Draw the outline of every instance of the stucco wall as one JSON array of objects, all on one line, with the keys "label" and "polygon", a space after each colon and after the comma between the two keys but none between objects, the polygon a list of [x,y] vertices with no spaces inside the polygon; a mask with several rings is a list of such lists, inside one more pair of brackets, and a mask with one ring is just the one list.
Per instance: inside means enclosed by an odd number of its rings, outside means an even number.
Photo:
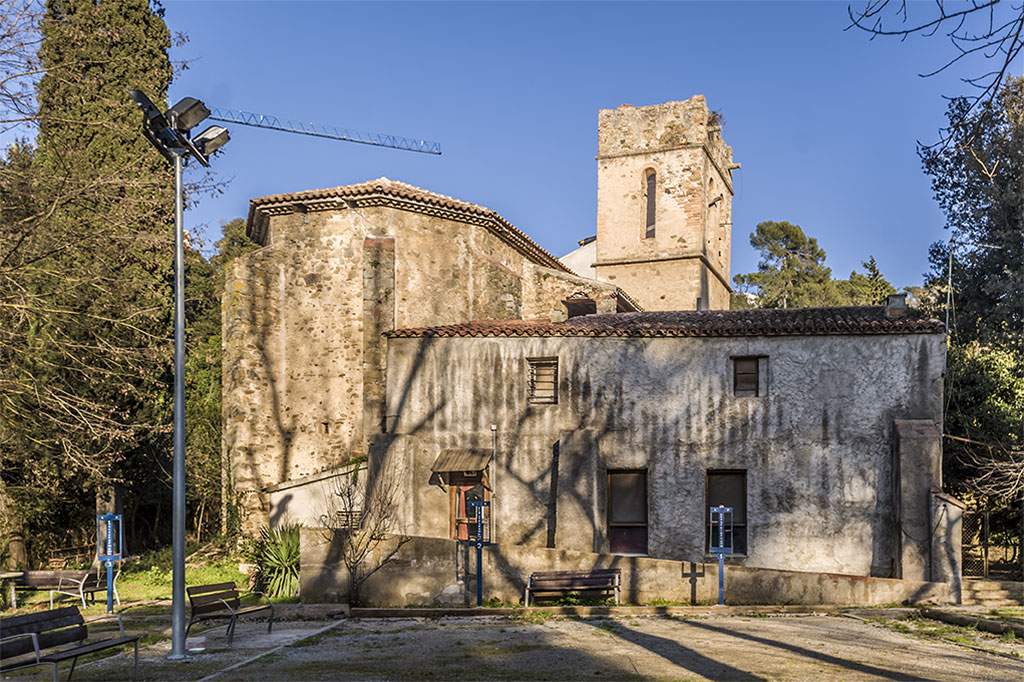
[{"label": "stucco wall", "polygon": [[[897,537],[894,418],[941,420],[944,347],[941,335],[726,338],[479,338],[391,339],[389,349],[387,436],[374,458],[393,461],[407,476],[408,491],[401,510],[414,535],[447,537],[448,494],[427,484],[430,464],[442,448],[490,447],[490,424],[497,425],[497,464],[493,471],[495,537],[499,542],[543,547],[552,533],[559,549],[607,553],[605,471],[615,468],[645,468],[648,472],[649,553],[654,557],[693,560],[703,558],[705,477],[708,469],[746,469],[749,549],[744,566],[882,576],[897,576],[901,547]],[[556,406],[528,404],[528,357],[559,357],[561,398]],[[736,398],[731,392],[730,356],[767,355],[767,396]]]},{"label": "stucco wall", "polygon": [[[514,604],[522,601],[526,582],[531,572],[547,570],[590,570],[596,568],[619,568],[622,572],[621,603],[641,604],[667,600],[682,603],[702,604],[717,603],[718,567],[713,563],[693,563],[641,557],[612,556],[562,550],[503,545],[486,546],[483,553],[483,597]],[[947,583],[910,581],[797,571],[780,571],[729,565],[726,570],[726,600],[728,604],[879,605],[898,603],[951,603],[959,600]],[[369,578],[360,591],[365,605],[381,606],[468,605],[475,603],[476,579],[476,551],[464,543],[416,536],[400,548],[394,559]],[[339,559],[341,542],[320,529],[310,528],[301,531],[301,559],[300,598],[307,603],[347,601],[348,575]],[[380,554],[387,552],[395,543],[394,538],[380,545]],[[369,561],[375,566],[379,555],[375,554]]]}]

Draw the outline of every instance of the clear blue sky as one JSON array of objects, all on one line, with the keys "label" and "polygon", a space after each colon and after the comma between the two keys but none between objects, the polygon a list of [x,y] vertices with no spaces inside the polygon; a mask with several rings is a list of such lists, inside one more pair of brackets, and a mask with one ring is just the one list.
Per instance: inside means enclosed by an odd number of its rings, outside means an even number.
[{"label": "clear blue sky", "polygon": [[790,220],[820,240],[835,275],[844,277],[872,253],[897,286],[916,284],[927,267],[927,245],[944,237],[943,222],[915,153],[915,140],[933,141],[943,120],[943,95],[960,91],[952,73],[928,80],[917,77],[949,54],[942,39],[868,42],[866,35],[846,31],[846,3],[448,4],[191,2],[167,0],[166,18],[173,31],[187,32],[191,41],[174,55],[192,63],[173,85],[172,99],[192,94],[215,106],[440,141],[445,155],[438,157],[300,137],[233,126],[231,143],[214,165],[230,185],[224,195],[203,199],[186,218],[208,239],[216,239],[221,222],[246,215],[248,199],[260,195],[350,183],[385,175],[493,208],[558,256],[594,232],[596,207],[596,121],[598,108],[656,103],[703,93],[725,117],[725,136],[743,168],[735,173],[733,273],[753,271],[757,260],[747,238],[759,220]]}]

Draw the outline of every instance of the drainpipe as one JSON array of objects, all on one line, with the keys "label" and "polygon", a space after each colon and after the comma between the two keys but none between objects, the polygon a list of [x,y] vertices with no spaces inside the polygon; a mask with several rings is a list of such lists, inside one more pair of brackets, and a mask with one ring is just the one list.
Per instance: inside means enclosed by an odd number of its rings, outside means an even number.
[{"label": "drainpipe", "polygon": [[491,424],[492,448],[492,461],[494,465],[494,470],[491,482],[492,489],[491,494],[491,543],[495,542],[498,534],[497,509],[498,471],[500,467],[497,460],[497,424]]}]

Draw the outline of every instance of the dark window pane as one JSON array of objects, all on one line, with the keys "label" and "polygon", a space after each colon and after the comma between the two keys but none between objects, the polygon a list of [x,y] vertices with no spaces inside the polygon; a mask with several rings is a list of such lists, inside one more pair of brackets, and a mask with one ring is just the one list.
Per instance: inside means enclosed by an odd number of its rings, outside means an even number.
[{"label": "dark window pane", "polygon": [[646,476],[644,472],[617,472],[609,475],[609,518],[611,524],[647,524]]},{"label": "dark window pane", "polygon": [[578,316],[596,314],[596,302],[591,299],[571,299],[565,301],[568,319]]},{"label": "dark window pane", "polygon": [[732,507],[733,538],[729,537],[727,528],[726,540],[732,540],[733,553],[747,554],[747,538],[746,527],[747,523],[746,476],[745,472],[708,472],[705,516],[706,530],[706,547],[710,550],[712,532],[717,533],[717,527],[712,526],[710,511],[715,505]]},{"label": "dark window pane", "polygon": [[656,205],[656,193],[657,181],[655,171],[649,171],[646,177],[646,189],[645,193],[646,203],[646,237],[650,238],[655,236]]},{"label": "dark window pane", "polygon": [[741,472],[724,472],[720,473],[709,473],[707,495],[708,507],[721,506],[728,506],[733,508],[733,521],[737,524],[742,524],[746,522],[746,485],[745,474]]},{"label": "dark window pane", "polygon": [[609,537],[610,547],[611,553],[643,554],[647,553],[647,526],[626,526],[614,527],[610,527]]}]

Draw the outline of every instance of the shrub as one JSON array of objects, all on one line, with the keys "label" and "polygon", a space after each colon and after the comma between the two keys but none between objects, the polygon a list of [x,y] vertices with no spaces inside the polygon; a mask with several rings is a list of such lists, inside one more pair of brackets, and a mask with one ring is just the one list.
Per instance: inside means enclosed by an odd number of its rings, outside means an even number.
[{"label": "shrub", "polygon": [[299,525],[284,524],[275,529],[263,528],[259,537],[248,550],[249,558],[256,566],[254,580],[256,589],[273,598],[290,597],[298,595],[299,573]]}]

